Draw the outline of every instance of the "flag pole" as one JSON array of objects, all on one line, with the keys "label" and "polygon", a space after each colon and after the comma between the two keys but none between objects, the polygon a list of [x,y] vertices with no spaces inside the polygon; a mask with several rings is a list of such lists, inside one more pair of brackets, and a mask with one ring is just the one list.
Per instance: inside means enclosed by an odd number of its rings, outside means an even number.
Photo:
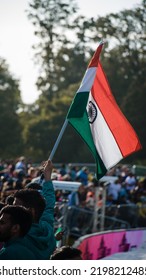
[{"label": "flag pole", "polygon": [[[55,153],[60,141],[67,126],[68,122],[68,121],[66,118],[65,121],[60,132],[53,148],[49,157],[49,158],[51,161]],[[103,45],[105,43],[102,39],[99,45]]]},{"label": "flag pole", "polygon": [[49,158],[51,161],[56,151],[60,141],[63,135],[68,123],[68,121],[66,118],[65,121],[62,127],[57,139],[53,148],[49,157]]},{"label": "flag pole", "polygon": [[[52,160],[53,157],[55,153],[60,141],[67,126],[68,122],[68,121],[66,118],[59,134],[54,146],[48,159],[48,160]],[[39,183],[41,186],[44,179],[44,174],[42,173],[40,177]]]}]

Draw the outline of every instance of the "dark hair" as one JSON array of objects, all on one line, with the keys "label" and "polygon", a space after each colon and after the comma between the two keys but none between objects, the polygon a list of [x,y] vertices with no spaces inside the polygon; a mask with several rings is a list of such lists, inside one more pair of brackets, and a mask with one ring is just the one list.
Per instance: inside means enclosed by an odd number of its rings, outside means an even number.
[{"label": "dark hair", "polygon": [[3,207],[0,212],[0,216],[5,213],[10,215],[10,219],[13,225],[18,224],[20,227],[20,237],[22,237],[26,235],[30,229],[30,228],[32,224],[32,215],[30,211],[24,207],[23,206],[13,205],[8,205],[4,207]]},{"label": "dark hair", "polygon": [[27,184],[26,187],[27,188],[29,189],[42,190],[42,186],[39,184],[35,182],[31,182]]},{"label": "dark hair", "polygon": [[17,198],[21,200],[23,206],[25,206],[27,208],[34,208],[35,212],[35,222],[38,222],[46,206],[46,202],[43,196],[37,190],[31,189],[22,189],[24,190],[19,190],[15,193],[14,194],[14,198]]},{"label": "dark hair", "polygon": [[79,249],[68,246],[63,246],[61,247],[56,249],[53,254],[52,254],[50,259],[53,260],[70,260],[75,259],[77,258],[82,259],[81,256],[82,252]]},{"label": "dark hair", "polygon": [[13,195],[10,195],[6,197],[5,202],[5,203],[9,205],[13,205],[14,197]]}]

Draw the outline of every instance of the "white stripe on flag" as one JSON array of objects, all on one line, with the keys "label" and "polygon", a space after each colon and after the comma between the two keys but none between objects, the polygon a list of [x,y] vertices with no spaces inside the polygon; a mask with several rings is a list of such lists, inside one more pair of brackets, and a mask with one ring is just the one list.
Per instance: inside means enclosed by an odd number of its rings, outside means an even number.
[{"label": "white stripe on flag", "polygon": [[95,78],[97,67],[90,67],[92,68],[87,68],[87,69],[83,78],[80,86],[77,92],[77,93],[80,92],[90,92],[92,86]]},{"label": "white stripe on flag", "polygon": [[92,95],[90,91],[89,98],[87,104],[87,112],[88,110],[88,105],[89,101],[92,101],[96,107],[97,109],[97,117],[95,121],[91,124],[90,125],[91,130],[94,143],[99,154],[106,168],[108,169],[112,167],[122,159],[123,157],[116,142],[114,137],[105,120]]}]

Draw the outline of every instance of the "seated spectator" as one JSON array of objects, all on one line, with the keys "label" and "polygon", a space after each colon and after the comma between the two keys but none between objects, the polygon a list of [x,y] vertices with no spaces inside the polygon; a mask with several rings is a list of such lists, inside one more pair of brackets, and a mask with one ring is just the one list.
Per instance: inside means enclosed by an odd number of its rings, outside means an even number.
[{"label": "seated spectator", "polygon": [[52,255],[51,258],[51,260],[82,260],[81,254],[83,253],[79,250],[79,249],[68,246],[63,246],[61,247],[56,249]]},{"label": "seated spectator", "polygon": [[4,244],[0,251],[0,260],[31,260],[35,259],[34,253],[24,245],[24,241],[23,240],[24,236],[28,233],[32,224],[32,216],[30,211],[24,207],[22,206],[18,206],[10,205],[2,208],[0,212],[0,242],[4,242]]},{"label": "seated spectator", "polygon": [[[14,205],[22,205],[31,210],[33,218],[33,223],[31,229],[25,237],[25,243],[30,250],[35,254],[35,259],[44,259],[42,260],[48,259],[55,249],[56,247],[56,241],[54,233],[54,217],[55,195],[53,185],[51,179],[52,166],[52,162],[49,160],[45,162],[43,167],[44,171],[44,178],[43,182],[42,191],[38,190],[31,189],[31,185],[29,183],[29,188],[27,189],[17,191],[14,195]],[[34,182],[32,186],[34,188]]]}]

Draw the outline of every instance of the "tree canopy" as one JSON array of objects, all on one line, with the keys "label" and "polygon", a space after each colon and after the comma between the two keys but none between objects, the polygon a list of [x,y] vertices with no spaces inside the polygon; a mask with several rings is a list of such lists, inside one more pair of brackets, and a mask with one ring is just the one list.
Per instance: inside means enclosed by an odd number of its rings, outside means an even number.
[{"label": "tree canopy", "polygon": [[[7,96],[11,95],[9,100],[7,106],[12,106],[14,115],[18,124],[17,129],[21,129],[21,133],[24,154],[39,162],[49,155],[63,124],[72,100],[78,88],[88,64],[88,63],[100,40],[104,39],[106,42],[101,57],[101,61],[106,74],[114,96],[119,106],[136,131],[142,143],[143,147],[142,151],[134,154],[126,159],[133,161],[144,161],[146,156],[146,148],[145,144],[146,132],[143,128],[146,126],[145,93],[146,85],[145,79],[146,73],[146,58],[145,54],[146,26],[145,7],[146,9],[146,0],[142,0],[141,4],[136,6],[131,10],[124,10],[118,13],[111,13],[104,17],[97,16],[97,18],[86,18],[78,13],[79,10],[75,1],[63,0],[31,0],[27,13],[28,17],[35,26],[35,34],[38,39],[38,44],[34,46],[34,60],[40,68],[40,74],[36,82],[40,94],[38,100],[31,105],[27,106],[21,102],[18,84],[11,76],[10,80],[13,85]],[[57,151],[54,157],[54,161],[61,162],[92,162],[93,158],[81,139],[71,127],[67,127]],[[9,77],[9,72],[6,66],[1,67],[6,72],[1,82],[5,84],[5,79]],[[5,98],[0,93],[3,104],[6,104]],[[7,128],[1,123],[3,134]],[[21,148],[18,149],[14,153],[20,153]],[[3,88],[3,93],[9,90]],[[0,145],[4,148],[4,142]],[[6,156],[10,152],[6,150]],[[18,110],[21,104],[21,111]],[[7,117],[4,115],[3,119]]]},{"label": "tree canopy", "polygon": [[9,71],[8,65],[4,59],[0,58],[0,128],[1,126],[0,135],[0,157],[3,158],[9,158],[17,155],[21,152],[23,147],[22,134],[22,129],[19,120],[18,110],[21,104],[21,100],[19,87],[18,82],[17,80],[13,78]]}]

